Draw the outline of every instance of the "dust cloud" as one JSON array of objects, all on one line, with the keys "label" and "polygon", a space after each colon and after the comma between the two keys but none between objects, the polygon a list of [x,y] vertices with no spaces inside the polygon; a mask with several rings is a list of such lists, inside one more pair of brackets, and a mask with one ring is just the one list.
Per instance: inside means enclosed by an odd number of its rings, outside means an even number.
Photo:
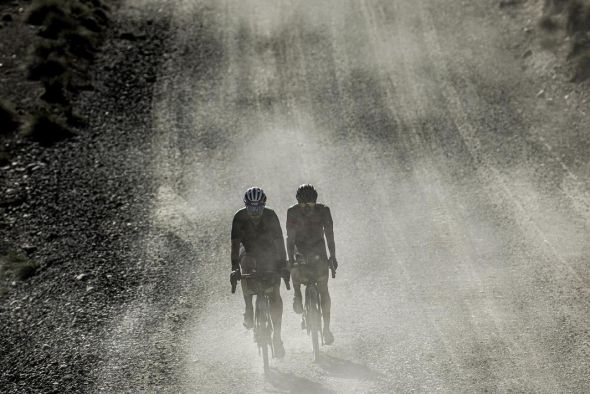
[{"label": "dust cloud", "polygon": [[[186,328],[183,368],[179,372],[182,391],[224,392],[287,391],[324,392],[484,391],[488,390],[559,391],[568,384],[583,384],[583,373],[572,381],[564,371],[574,366],[555,359],[551,346],[562,346],[564,339],[552,333],[559,315],[574,339],[584,340],[580,329],[588,324],[588,307],[578,301],[587,287],[574,260],[585,254],[580,228],[586,229],[587,221],[568,207],[555,208],[559,196],[528,181],[527,166],[537,166],[544,158],[523,162],[524,153],[495,139],[491,125],[526,127],[507,101],[494,101],[493,89],[511,84],[515,66],[495,52],[501,72],[488,73],[490,54],[475,44],[470,51],[485,54],[481,59],[458,46],[457,37],[467,36],[475,43],[494,41],[495,28],[484,24],[479,34],[473,29],[474,21],[466,16],[463,25],[448,22],[458,5],[441,10],[441,2],[243,1],[196,2],[187,0],[176,3],[177,36],[158,86],[153,118],[160,131],[156,143],[160,147],[153,176],[162,183],[154,213],[154,224],[188,243],[195,250],[193,272],[179,279],[179,292],[194,301],[192,318]],[[317,185],[321,201],[330,206],[334,217],[337,252],[341,267],[335,280],[331,280],[335,345],[323,348],[324,361],[312,365],[311,345],[290,305],[292,294],[281,290],[285,307],[283,329],[287,358],[273,361],[273,374],[265,379],[252,335],[242,328],[243,299],[229,292],[229,236],[232,214],[241,207],[242,192],[253,184],[264,188],[284,227],[286,209],[293,203],[296,187],[303,182]]]}]

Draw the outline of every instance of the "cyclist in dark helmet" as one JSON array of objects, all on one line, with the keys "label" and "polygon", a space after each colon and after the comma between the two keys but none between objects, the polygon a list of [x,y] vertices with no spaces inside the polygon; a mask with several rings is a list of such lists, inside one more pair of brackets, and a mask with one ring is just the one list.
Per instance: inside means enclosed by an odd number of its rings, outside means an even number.
[{"label": "cyclist in dark helmet", "polygon": [[[328,206],[316,202],[318,194],[313,185],[305,184],[297,188],[296,197],[298,203],[288,209],[286,226],[287,232],[287,251],[290,268],[297,258],[303,258],[308,262],[315,262],[311,264],[306,264],[306,270],[299,266],[291,269],[291,276],[293,281],[294,293],[293,310],[300,315],[303,310],[302,302],[301,285],[307,275],[313,275],[317,281],[324,324],[324,342],[329,345],[335,341],[330,328],[330,318],[331,300],[328,288],[329,268],[336,270],[338,264],[336,259],[332,217]],[[326,251],[326,240],[330,255],[328,259]]]},{"label": "cyclist in dark helmet", "polygon": [[[280,284],[280,277],[283,277],[287,286],[289,281],[289,272],[286,267],[286,255],[283,235],[278,218],[274,211],[266,206],[266,195],[260,187],[252,187],[247,190],[243,199],[245,207],[236,212],[233,219],[231,234],[231,250],[232,278],[239,278],[241,273],[248,274],[255,272],[262,274],[267,272],[280,274],[272,284],[271,307],[271,315],[273,326],[273,344],[275,356],[283,357],[285,352],[281,338],[281,328],[283,305],[279,290]],[[249,329],[253,327],[253,310],[252,297],[254,293],[248,285],[249,280],[242,280],[241,285],[245,302],[244,326]]]}]

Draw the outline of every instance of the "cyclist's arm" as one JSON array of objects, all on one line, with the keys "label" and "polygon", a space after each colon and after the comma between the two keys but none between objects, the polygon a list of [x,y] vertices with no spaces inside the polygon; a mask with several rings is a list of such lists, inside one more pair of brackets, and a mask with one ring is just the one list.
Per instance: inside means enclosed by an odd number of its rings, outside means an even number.
[{"label": "cyclist's arm", "polygon": [[239,253],[241,241],[238,219],[235,216],[232,223],[231,238],[231,258],[232,270],[235,270],[239,268]]},{"label": "cyclist's arm", "polygon": [[293,213],[289,210],[287,213],[286,232],[287,230],[287,251],[288,261],[294,261],[295,245],[295,240],[296,232],[294,222]]},{"label": "cyclist's arm", "polygon": [[324,231],[330,256],[330,257],[334,258],[336,257],[335,248],[334,234],[333,229],[333,222],[330,210],[328,207],[325,207],[324,220]]},{"label": "cyclist's arm", "polygon": [[273,229],[272,234],[273,232],[273,240],[275,245],[275,249],[280,262],[286,262],[286,256],[285,245],[282,231],[278,217],[274,213],[271,223]]}]

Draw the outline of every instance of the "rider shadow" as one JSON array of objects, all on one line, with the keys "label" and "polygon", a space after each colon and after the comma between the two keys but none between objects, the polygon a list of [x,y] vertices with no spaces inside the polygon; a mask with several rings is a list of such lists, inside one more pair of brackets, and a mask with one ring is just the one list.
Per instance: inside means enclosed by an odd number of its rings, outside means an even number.
[{"label": "rider shadow", "polygon": [[281,372],[275,369],[271,369],[266,375],[266,379],[273,387],[281,392],[296,393],[334,393],[334,391],[326,388],[321,384],[302,377],[297,376],[292,373]]},{"label": "rider shadow", "polygon": [[355,363],[347,360],[336,357],[323,354],[318,362],[319,366],[327,372],[330,376],[347,379],[370,380],[376,380],[384,376],[382,374],[372,370],[364,365]]}]

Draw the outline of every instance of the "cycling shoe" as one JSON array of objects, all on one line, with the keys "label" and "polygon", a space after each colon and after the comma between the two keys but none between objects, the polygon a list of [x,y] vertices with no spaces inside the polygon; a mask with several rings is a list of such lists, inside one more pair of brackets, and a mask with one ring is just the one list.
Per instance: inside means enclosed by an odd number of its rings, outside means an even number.
[{"label": "cycling shoe", "polygon": [[248,313],[244,313],[244,317],[243,326],[247,329],[249,330],[253,328],[254,327],[253,314],[254,313],[250,313],[246,312]]},{"label": "cycling shoe", "polygon": [[279,358],[283,358],[285,355],[285,351],[282,340],[275,338],[273,338],[273,343],[274,357]]}]

